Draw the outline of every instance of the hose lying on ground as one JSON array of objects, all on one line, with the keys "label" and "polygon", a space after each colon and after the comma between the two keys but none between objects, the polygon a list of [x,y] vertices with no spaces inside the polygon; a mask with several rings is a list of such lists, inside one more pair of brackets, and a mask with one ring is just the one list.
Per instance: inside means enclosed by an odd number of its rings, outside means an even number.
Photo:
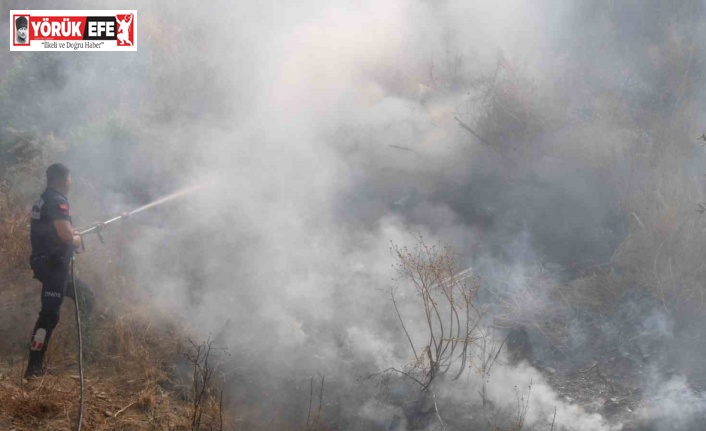
[{"label": "hose lying on ground", "polygon": [[74,260],[72,257],[71,264],[71,276],[74,293],[75,313],[78,342],[78,361],[79,367],[80,389],[80,399],[78,419],[76,427],[76,431],[80,431],[82,426],[84,407],[84,379],[83,362],[82,358],[83,354],[83,349],[81,328],[81,324],[79,304],[79,293],[77,288],[74,267]]}]

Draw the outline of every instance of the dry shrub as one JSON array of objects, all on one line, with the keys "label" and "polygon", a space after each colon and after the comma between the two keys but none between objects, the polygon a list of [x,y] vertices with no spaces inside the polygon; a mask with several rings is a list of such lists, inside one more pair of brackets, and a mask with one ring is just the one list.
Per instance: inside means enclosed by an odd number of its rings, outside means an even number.
[{"label": "dry shrub", "polygon": [[476,305],[476,297],[481,283],[471,274],[460,270],[456,253],[448,246],[434,245],[428,246],[420,236],[418,243],[412,248],[392,246],[392,250],[397,259],[395,268],[401,279],[412,287],[419,305],[423,311],[423,318],[428,329],[424,345],[417,349],[410,338],[397,308],[394,290],[390,292],[393,302],[415,358],[413,368],[422,372],[424,385],[429,385],[437,375],[447,375],[453,379],[458,379],[465,370],[472,353],[472,347],[479,337],[478,327],[481,322],[483,311]]},{"label": "dry shrub", "polygon": [[617,274],[613,268],[607,267],[596,267],[588,270],[580,277],[568,284],[556,286],[552,291],[553,298],[564,306],[585,308],[597,313],[611,313],[618,300],[627,290],[631,288],[630,283],[624,276]]},{"label": "dry shrub", "polygon": [[697,211],[697,203],[705,201],[699,183],[682,172],[684,164],[688,159],[683,152],[693,150],[692,143],[686,150],[684,142],[690,142],[678,130],[670,134],[664,133],[665,147],[657,151],[644,150],[645,154],[641,155],[643,165],[650,164],[651,178],[640,184],[632,184],[626,195],[625,209],[630,215],[630,234],[616,251],[611,262],[624,285],[631,288],[637,288],[647,291],[661,303],[664,311],[683,323],[697,316],[703,317],[706,294],[703,282],[706,277],[706,267],[703,263],[703,257],[706,253],[706,218]]},{"label": "dry shrub", "polygon": [[7,275],[11,273],[15,273],[18,269],[28,265],[28,261],[30,253],[29,236],[29,211],[26,204],[22,205],[11,194],[6,185],[0,183],[0,253],[3,257],[0,261],[0,273]]},{"label": "dry shrub", "polygon": [[473,85],[466,103],[468,112],[460,119],[465,128],[486,146],[498,152],[506,161],[521,162],[532,158],[543,142],[542,135],[565,121],[565,114],[557,107],[558,103],[550,99],[527,75],[500,52],[495,70],[491,76],[479,80]]}]

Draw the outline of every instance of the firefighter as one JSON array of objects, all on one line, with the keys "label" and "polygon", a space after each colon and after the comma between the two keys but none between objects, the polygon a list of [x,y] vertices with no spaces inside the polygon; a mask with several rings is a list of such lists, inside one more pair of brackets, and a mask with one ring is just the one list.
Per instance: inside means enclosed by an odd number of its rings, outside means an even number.
[{"label": "firefighter", "polygon": [[41,302],[41,310],[32,334],[28,365],[24,377],[35,377],[44,374],[44,358],[51,335],[59,320],[61,306],[65,295],[75,300],[77,291],[82,301],[83,314],[90,316],[93,304],[93,292],[86,284],[77,279],[74,286],[70,276],[70,263],[75,253],[81,245],[81,237],[73,227],[67,195],[71,184],[69,167],[57,162],[46,169],[47,188],[31,209],[31,230],[30,235],[32,250],[30,265],[34,273],[34,277],[42,283]]}]

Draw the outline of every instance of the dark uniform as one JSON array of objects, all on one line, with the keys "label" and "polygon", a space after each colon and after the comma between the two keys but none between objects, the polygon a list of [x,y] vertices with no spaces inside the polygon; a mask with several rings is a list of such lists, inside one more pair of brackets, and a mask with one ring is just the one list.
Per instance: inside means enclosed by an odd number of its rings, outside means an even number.
[{"label": "dark uniform", "polygon": [[60,220],[71,221],[68,198],[61,193],[48,187],[31,209],[31,240],[32,252],[30,263],[35,277],[42,283],[41,310],[33,332],[28,367],[25,376],[33,376],[43,373],[43,360],[51,335],[59,320],[61,306],[65,295],[75,300],[77,290],[82,301],[83,314],[90,315],[93,304],[93,293],[87,285],[79,280],[73,285],[69,272],[70,263],[75,251],[73,245],[64,243],[57,234],[53,221]]}]

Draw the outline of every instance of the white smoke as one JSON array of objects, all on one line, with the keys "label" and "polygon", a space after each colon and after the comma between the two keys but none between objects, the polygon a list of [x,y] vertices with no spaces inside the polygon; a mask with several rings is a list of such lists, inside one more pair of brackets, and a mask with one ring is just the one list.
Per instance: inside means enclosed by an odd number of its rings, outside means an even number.
[{"label": "white smoke", "polygon": [[[585,124],[593,113],[570,95],[552,93],[557,81],[570,88],[577,70],[567,68],[557,46],[573,6],[554,2],[423,0],[268,2],[235,3],[220,1],[201,4],[140,3],[140,50],[134,56],[89,56],[70,53],[59,57],[69,77],[53,79],[48,106],[59,104],[82,119],[61,118],[73,150],[74,171],[101,179],[106,189],[104,207],[114,211],[144,194],[152,197],[190,183],[212,181],[215,185],[181,204],[135,218],[143,226],[131,245],[129,270],[160,305],[189,321],[203,335],[218,332],[229,349],[256,356],[272,381],[321,373],[334,376],[359,404],[347,411],[382,428],[406,430],[410,424],[400,407],[374,401],[365,383],[354,380],[361,375],[407,364],[411,356],[387,294],[393,274],[389,244],[412,245],[420,232],[427,243],[446,242],[463,252],[463,260],[502,272],[503,283],[491,286],[521,302],[520,319],[542,314],[549,289],[528,287],[526,274],[546,250],[535,250],[532,235],[548,237],[544,244],[562,258],[584,251],[573,235],[588,221],[603,221],[609,214],[614,182],[604,172],[625,163],[626,137],[635,133],[612,129],[611,119]],[[552,113],[542,120],[562,122],[568,126],[543,140],[523,171],[461,129],[455,117],[478,118],[478,82],[491,78],[503,58],[528,77],[526,91],[568,100],[569,112]],[[575,430],[613,430],[601,417],[561,400],[536,369],[526,365],[498,367],[488,382],[488,399],[502,411],[512,412],[517,397],[532,383],[526,425],[545,430],[556,408],[556,425]],[[470,373],[466,381],[442,385],[440,396],[447,402],[478,406],[478,377]],[[401,304],[406,326],[415,342],[423,338],[423,325],[412,306]],[[694,414],[680,409],[691,400],[683,390],[671,390],[669,416]],[[657,315],[640,329],[667,337],[672,324]],[[620,82],[619,65],[598,61],[592,70]],[[601,244],[615,234],[603,227],[585,234]],[[112,125],[132,131],[129,137],[111,135]],[[571,327],[572,334],[587,336],[583,327]],[[111,1],[90,7],[117,8]],[[584,56],[606,54],[598,48]],[[657,387],[679,386],[674,381]]]}]

